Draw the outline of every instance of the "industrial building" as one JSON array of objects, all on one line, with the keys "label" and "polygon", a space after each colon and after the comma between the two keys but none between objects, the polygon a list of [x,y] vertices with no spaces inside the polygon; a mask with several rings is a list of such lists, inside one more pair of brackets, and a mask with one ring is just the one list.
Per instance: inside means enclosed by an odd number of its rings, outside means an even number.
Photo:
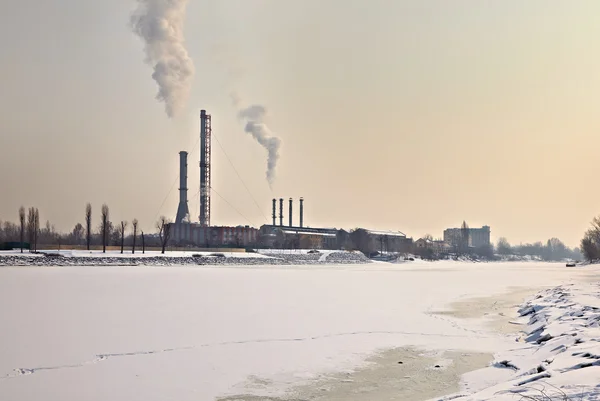
[{"label": "industrial building", "polygon": [[316,228],[304,227],[304,199],[300,197],[299,204],[299,224],[294,226],[293,217],[293,199],[289,198],[288,217],[288,224],[284,226],[284,198],[279,198],[279,224],[277,224],[277,199],[273,199],[272,208],[272,213],[273,225],[262,225],[259,231],[260,240],[258,244],[262,247],[275,248],[302,249],[339,249],[338,238],[338,230],[334,228]]},{"label": "industrial building", "polygon": [[241,248],[255,245],[258,241],[258,230],[248,226],[238,226],[234,227],[220,226],[205,227],[198,223],[185,223],[171,224],[171,243],[181,246],[202,247],[210,248],[221,247],[234,247]]},{"label": "industrial building", "polygon": [[373,230],[358,228],[360,229],[353,230],[349,235],[349,239],[354,247],[367,255],[377,252],[386,253],[406,253],[412,251],[413,242],[412,238],[408,238],[405,234],[399,231],[387,231]]}]

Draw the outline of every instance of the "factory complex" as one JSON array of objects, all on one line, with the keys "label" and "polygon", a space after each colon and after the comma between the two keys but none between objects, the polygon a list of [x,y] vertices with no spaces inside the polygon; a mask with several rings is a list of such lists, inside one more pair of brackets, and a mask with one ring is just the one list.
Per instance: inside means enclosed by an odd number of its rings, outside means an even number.
[{"label": "factory complex", "polygon": [[[400,231],[381,231],[365,229],[355,229],[349,232],[342,229],[309,227],[305,226],[304,199],[299,198],[299,223],[294,225],[294,199],[288,198],[287,223],[284,208],[285,202],[283,198],[272,199],[272,224],[266,224],[258,228],[246,225],[230,226],[213,225],[211,221],[211,145],[212,125],[211,116],[204,110],[200,111],[200,180],[199,185],[200,207],[198,221],[192,221],[188,206],[188,188],[187,184],[188,154],[185,150],[180,152],[180,170],[179,203],[174,223],[169,223],[170,245],[179,247],[202,248],[258,248],[352,250],[359,250],[367,254],[378,252],[408,253],[416,249],[432,248],[450,251],[459,240],[460,229],[448,229],[444,234],[444,241],[429,241],[421,239],[415,242]],[[490,244],[490,229],[486,226],[482,229],[475,229],[477,239],[473,238],[473,245]]]}]

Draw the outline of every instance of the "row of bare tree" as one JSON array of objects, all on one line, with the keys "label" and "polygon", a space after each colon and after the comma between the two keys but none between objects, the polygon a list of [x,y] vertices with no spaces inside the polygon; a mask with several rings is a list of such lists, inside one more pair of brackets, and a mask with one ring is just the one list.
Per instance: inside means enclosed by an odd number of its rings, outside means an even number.
[{"label": "row of bare tree", "polygon": [[549,239],[544,243],[540,241],[533,243],[528,243],[516,245],[511,245],[506,238],[502,237],[498,239],[496,247],[496,253],[499,255],[511,256],[510,255],[526,256],[527,255],[540,257],[542,259],[548,261],[561,261],[565,259],[571,259],[576,260],[581,259],[582,255],[579,248],[570,248],[559,239],[554,237]]},{"label": "row of bare tree", "polygon": [[[103,252],[104,254],[109,241],[111,231],[117,231],[120,238],[120,249],[122,255],[124,252],[126,230],[129,223],[123,219],[115,229],[110,219],[109,207],[103,203],[101,210],[101,216],[100,231],[102,240]],[[164,254],[170,237],[169,221],[166,217],[161,216],[156,224],[161,245],[161,253]],[[91,224],[92,208],[89,202],[86,207],[86,212],[85,216],[86,222],[86,242],[89,251],[91,232]],[[137,234],[139,223],[137,219],[133,219],[131,223],[133,229],[132,236],[133,241],[132,248],[132,254],[135,254]],[[143,231],[141,231],[142,247],[143,253],[145,253],[145,236]]]},{"label": "row of bare tree", "polygon": [[31,207],[28,210],[27,217],[26,212],[23,206],[19,210],[19,219],[20,227],[19,234],[21,247],[20,245],[20,249],[22,254],[24,251],[25,234],[27,238],[30,245],[30,250],[36,251],[39,235],[39,211],[37,208]]},{"label": "row of bare tree", "polygon": [[[88,251],[93,243],[101,244],[104,254],[109,244],[119,244],[123,254],[127,239],[131,246],[132,255],[136,252],[137,238],[141,236],[142,250],[145,254],[146,237],[143,231],[139,229],[139,223],[136,218],[131,221],[131,234],[126,233],[130,223],[126,221],[121,221],[115,225],[110,219],[110,210],[107,204],[103,204],[100,211],[100,223],[96,232],[92,229],[92,205],[88,203],[85,210],[85,227],[78,222],[71,233],[65,235],[57,232],[48,220],[45,228],[40,228],[39,210],[33,207],[29,208],[27,214],[24,206],[19,209],[19,225],[8,221],[0,222],[0,246],[5,242],[20,243],[22,253],[27,243],[31,252],[36,252],[39,244],[57,244],[60,250],[60,245],[81,245],[84,240]],[[170,221],[162,215],[156,223],[162,253],[164,254],[170,238]]]}]

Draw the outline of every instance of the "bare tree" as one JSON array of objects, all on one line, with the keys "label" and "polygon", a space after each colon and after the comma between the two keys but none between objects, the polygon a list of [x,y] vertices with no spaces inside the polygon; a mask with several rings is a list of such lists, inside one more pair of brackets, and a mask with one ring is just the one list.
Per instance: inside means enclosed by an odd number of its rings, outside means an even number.
[{"label": "bare tree", "polygon": [[71,234],[72,240],[76,245],[80,245],[84,236],[84,227],[79,223],[77,223],[74,228]]},{"label": "bare tree", "polygon": [[544,250],[543,258],[546,260],[560,260],[564,258],[568,258],[572,252],[560,239],[553,237],[547,241],[547,244]]},{"label": "bare tree", "polygon": [[124,240],[125,230],[128,224],[126,221],[121,221],[120,226],[121,247],[121,254],[123,254],[124,248]]},{"label": "bare tree", "polygon": [[37,252],[37,244],[39,228],[39,209],[31,207],[28,212],[27,221],[27,231],[28,237],[30,244],[30,251]]},{"label": "bare tree", "polygon": [[25,214],[25,210],[23,206],[21,206],[19,210],[20,230],[20,243],[21,253],[23,253],[24,242],[25,228],[25,221],[26,217]]},{"label": "bare tree", "polygon": [[38,233],[39,237],[37,243],[46,245],[53,244],[56,240],[56,230],[54,225],[53,225],[47,220],[45,224],[44,228],[39,229]]},{"label": "bare tree", "polygon": [[109,238],[107,245],[120,246],[121,240],[120,226],[119,225],[115,226],[112,222],[109,222],[108,238]]},{"label": "bare tree", "polygon": [[158,221],[156,225],[161,243],[162,250],[161,253],[163,254],[165,253],[165,249],[169,240],[171,232],[170,227],[170,222],[165,216],[161,216]]},{"label": "bare tree", "polygon": [[34,214],[35,214],[34,225],[34,251],[37,252],[38,239],[38,235],[40,228],[40,224],[39,211],[36,207]]},{"label": "bare tree", "polygon": [[133,229],[133,241],[132,250],[132,254],[135,254],[136,240],[138,224],[138,220],[137,219],[133,219],[132,223]]},{"label": "bare tree", "polygon": [[600,217],[595,217],[591,223],[591,228],[587,230],[581,242],[581,250],[588,261],[593,262],[600,260]]},{"label": "bare tree", "polygon": [[105,204],[103,204],[101,210],[101,230],[103,250],[103,253],[106,253],[106,248],[109,238],[110,225],[109,216],[109,207]]},{"label": "bare tree", "polygon": [[19,240],[19,229],[18,225],[8,221],[5,221],[2,228],[4,241],[11,242],[18,242]]},{"label": "bare tree", "polygon": [[581,249],[584,256],[589,262],[593,262],[597,261],[600,256],[600,250],[592,234],[588,231],[585,235],[581,242]]},{"label": "bare tree", "polygon": [[91,234],[92,228],[91,230],[92,220],[92,207],[90,203],[89,202],[86,206],[85,218],[86,230],[86,241],[87,249],[89,252],[90,248],[91,238]]},{"label": "bare tree", "polygon": [[28,209],[27,220],[27,235],[28,241],[30,245],[30,252],[34,251],[33,250],[34,241],[35,233],[35,208],[31,207]]},{"label": "bare tree", "polygon": [[512,252],[512,248],[510,244],[506,238],[502,237],[498,239],[497,246],[497,250],[498,254],[503,255],[510,255]]}]

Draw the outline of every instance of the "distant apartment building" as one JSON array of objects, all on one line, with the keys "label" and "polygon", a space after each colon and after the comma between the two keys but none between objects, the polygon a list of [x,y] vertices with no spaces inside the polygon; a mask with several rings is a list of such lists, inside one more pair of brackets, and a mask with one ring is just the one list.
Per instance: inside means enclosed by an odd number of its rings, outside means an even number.
[{"label": "distant apartment building", "polygon": [[[490,237],[491,231],[489,226],[484,226],[480,228],[468,228],[469,235],[469,239],[468,243],[469,247],[478,248],[488,246],[490,246],[491,242]],[[461,228],[449,228],[444,231],[444,241],[454,247],[460,246],[462,239],[463,232]]]}]

